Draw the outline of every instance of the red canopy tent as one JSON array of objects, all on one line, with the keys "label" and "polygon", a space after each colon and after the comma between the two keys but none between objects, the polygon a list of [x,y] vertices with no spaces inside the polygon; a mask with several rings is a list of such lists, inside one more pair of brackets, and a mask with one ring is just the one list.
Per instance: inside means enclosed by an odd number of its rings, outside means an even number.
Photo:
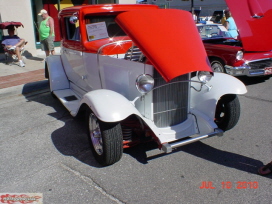
[{"label": "red canopy tent", "polygon": [[12,26],[15,26],[17,28],[21,26],[24,27],[22,23],[20,22],[2,22],[4,23],[0,23],[0,29],[7,29]]}]

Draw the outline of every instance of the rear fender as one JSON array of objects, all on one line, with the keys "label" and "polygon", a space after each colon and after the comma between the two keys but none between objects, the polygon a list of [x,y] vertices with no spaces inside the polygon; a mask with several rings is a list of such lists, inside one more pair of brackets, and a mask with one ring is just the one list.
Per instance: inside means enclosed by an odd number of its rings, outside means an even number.
[{"label": "rear fender", "polygon": [[48,56],[46,59],[47,68],[50,82],[50,91],[52,92],[57,90],[68,89],[69,87],[69,82],[66,75],[62,64],[61,57],[58,55],[50,55],[52,56]]},{"label": "rear fender", "polygon": [[[218,101],[223,95],[230,94],[244,94],[248,91],[247,90],[245,86],[241,81],[234,77],[223,73],[219,73],[215,72],[210,82],[209,81],[206,87],[205,84],[199,92],[194,89],[200,90],[200,84],[192,81],[191,86],[195,88],[191,88],[191,98],[190,105],[193,112],[194,109],[201,112],[207,116],[212,120],[214,119],[215,112],[216,108],[216,105]],[[197,77],[193,77],[192,80],[197,81],[198,81]]]},{"label": "rear fender", "polygon": [[102,89],[98,89],[100,90],[95,90],[88,93],[84,95],[82,101],[81,99],[81,104],[86,104],[89,106],[96,116],[98,118],[102,121],[107,122],[115,122],[124,120],[124,119],[133,114],[140,116],[142,116],[141,115],[134,105],[122,95],[116,92],[110,90]]}]

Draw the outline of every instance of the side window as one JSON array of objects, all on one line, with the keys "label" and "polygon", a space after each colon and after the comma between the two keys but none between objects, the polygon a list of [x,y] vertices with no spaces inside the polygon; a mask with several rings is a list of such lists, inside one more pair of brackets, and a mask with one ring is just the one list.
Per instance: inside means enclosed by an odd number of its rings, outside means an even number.
[{"label": "side window", "polygon": [[74,24],[70,23],[69,18],[70,20],[70,17],[66,17],[64,18],[66,27],[65,26],[66,31],[66,35],[68,36],[66,36],[68,40],[79,41],[80,41],[80,34],[79,27],[78,23]]}]

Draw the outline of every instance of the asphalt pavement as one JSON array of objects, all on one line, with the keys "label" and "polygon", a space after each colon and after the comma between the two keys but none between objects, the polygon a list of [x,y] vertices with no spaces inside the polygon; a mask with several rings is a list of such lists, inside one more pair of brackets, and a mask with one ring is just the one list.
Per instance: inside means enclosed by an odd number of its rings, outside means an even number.
[{"label": "asphalt pavement", "polygon": [[[43,93],[5,97],[0,97],[0,161],[1,165],[0,176],[0,193],[42,193],[44,203],[53,204],[102,204],[166,204],[196,204],[200,203],[207,204],[213,203],[220,204],[236,203],[247,204],[271,204],[272,198],[272,175],[266,176],[257,175],[257,168],[270,161],[272,156],[271,147],[272,85],[272,77],[268,78],[244,78],[243,81],[249,90],[247,94],[239,96],[241,107],[241,117],[238,124],[232,130],[225,132],[223,137],[214,137],[178,148],[170,154],[165,154],[148,144],[133,147],[125,150],[121,160],[115,164],[108,167],[102,167],[96,162],[88,144],[85,123],[78,118],[73,118],[58,100],[54,99],[48,91]],[[25,85],[26,86],[36,82],[32,82]]]}]

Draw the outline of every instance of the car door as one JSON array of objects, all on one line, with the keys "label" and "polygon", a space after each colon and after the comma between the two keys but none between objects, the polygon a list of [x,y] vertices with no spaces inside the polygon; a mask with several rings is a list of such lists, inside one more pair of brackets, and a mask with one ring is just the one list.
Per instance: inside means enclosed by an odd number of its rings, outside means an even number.
[{"label": "car door", "polygon": [[75,24],[72,24],[69,20],[69,16],[65,17],[64,17],[66,36],[65,40],[63,41],[62,54],[62,59],[65,70],[66,73],[69,80],[72,84],[72,86],[76,86],[83,90],[83,91],[87,92],[87,88],[86,87],[87,85],[84,79],[86,74],[84,65],[83,60],[83,47],[81,42],[80,29],[79,25]]}]

